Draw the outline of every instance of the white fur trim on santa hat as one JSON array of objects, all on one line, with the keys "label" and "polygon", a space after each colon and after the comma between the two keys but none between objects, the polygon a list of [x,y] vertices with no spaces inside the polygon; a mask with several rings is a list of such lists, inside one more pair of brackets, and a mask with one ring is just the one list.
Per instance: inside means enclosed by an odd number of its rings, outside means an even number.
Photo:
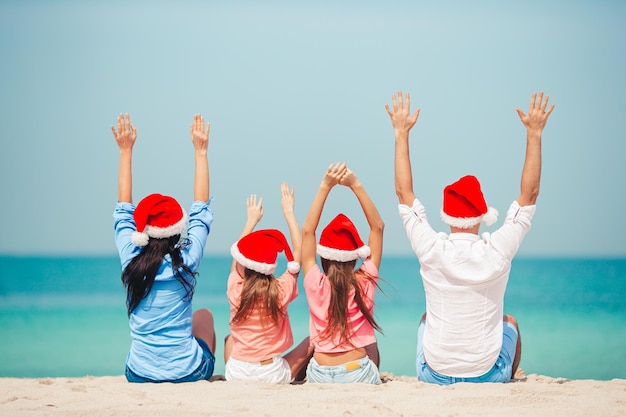
[{"label": "white fur trim on santa hat", "polygon": [[490,226],[496,222],[499,214],[497,210],[489,206],[486,213],[480,216],[474,217],[468,217],[464,218],[458,217],[454,217],[447,214],[441,209],[440,214],[441,220],[445,223],[451,226],[464,229],[468,229],[474,226],[482,221],[488,226]]},{"label": "white fur trim on santa hat", "polygon": [[272,264],[264,263],[255,261],[245,257],[239,250],[237,243],[239,242],[235,242],[231,247],[231,254],[234,259],[240,264],[247,268],[262,274],[267,275],[271,275],[275,270],[277,265],[276,263]]},{"label": "white fur trim on santa hat", "polygon": [[132,243],[138,246],[145,246],[149,243],[149,238],[159,238],[157,239],[166,238],[181,234],[186,229],[188,222],[188,216],[184,209],[182,211],[182,218],[175,224],[164,228],[160,228],[148,225],[146,225],[143,232],[136,231],[132,233],[131,238]]},{"label": "white fur trim on santa hat", "polygon": [[161,228],[152,226],[147,224],[144,229],[144,233],[153,238],[167,238],[176,235],[181,234],[185,229],[187,225],[188,220],[188,216],[186,212],[182,209],[182,218],[176,223],[170,226]]},{"label": "white fur trim on santa hat", "polygon": [[371,253],[371,249],[366,244],[357,249],[352,251],[340,250],[333,248],[328,247],[317,244],[317,254],[322,258],[334,261],[346,262],[358,259],[358,258],[365,259],[369,257]]}]

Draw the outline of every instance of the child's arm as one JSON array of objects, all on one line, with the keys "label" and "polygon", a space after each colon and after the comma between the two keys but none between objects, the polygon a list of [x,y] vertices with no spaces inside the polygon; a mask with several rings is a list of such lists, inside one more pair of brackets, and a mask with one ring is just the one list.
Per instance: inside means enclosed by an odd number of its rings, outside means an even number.
[{"label": "child's arm", "polygon": [[317,193],[312,203],[302,228],[302,263],[303,273],[306,275],[316,262],[316,238],[315,234],[327,196],[332,188],[339,183],[341,179],[347,170],[345,163],[333,163],[328,168],[323,178]]},{"label": "child's arm", "polygon": [[123,202],[132,203],[132,150],[137,136],[135,127],[131,124],[129,115],[120,114],[117,120],[117,130],[111,125],[111,129],[120,150],[120,161],[118,177],[118,202]]},{"label": "child's arm", "polygon": [[191,139],[195,150],[195,166],[194,189],[194,201],[199,201],[208,202],[210,197],[209,182],[209,172],[207,152],[209,139],[210,123],[206,123],[206,129],[204,126],[204,118],[200,114],[196,114],[190,128]]},{"label": "child's arm", "polygon": [[[262,198],[259,198],[257,203],[257,197],[254,193],[246,199],[247,215],[247,220],[239,238],[240,239],[252,232],[261,219],[263,215]],[[236,264],[236,260],[233,259],[231,266],[231,272],[235,270]]]},{"label": "child's arm", "polygon": [[281,202],[282,210],[288,226],[293,248],[294,261],[300,263],[301,259],[302,235],[294,213],[295,199],[295,192],[292,187],[291,192],[287,183],[282,183],[281,186],[282,198]]},{"label": "child's arm", "polygon": [[375,205],[364,188],[362,184],[355,174],[348,168],[345,174],[341,179],[340,184],[349,187],[353,192],[357,198],[362,208],[368,222],[370,229],[368,244],[371,250],[370,260],[373,262],[377,269],[379,269],[382,255],[383,239],[384,223]]}]

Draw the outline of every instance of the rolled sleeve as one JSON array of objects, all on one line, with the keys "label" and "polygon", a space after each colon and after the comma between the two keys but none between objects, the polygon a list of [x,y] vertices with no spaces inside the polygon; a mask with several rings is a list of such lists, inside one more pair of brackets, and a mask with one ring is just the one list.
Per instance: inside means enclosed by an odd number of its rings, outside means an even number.
[{"label": "rolled sleeve", "polygon": [[513,201],[508,209],[504,223],[500,228],[491,234],[489,240],[494,249],[508,259],[512,259],[518,250],[526,234],[531,229],[531,221],[534,215],[536,209],[536,205],[520,206],[517,201]]},{"label": "rolled sleeve", "polygon": [[411,207],[403,204],[398,204],[399,213],[403,223],[406,232],[413,250],[416,254],[419,257],[428,252],[436,240],[437,234],[432,228],[428,222],[424,206],[416,198]]},{"label": "rolled sleeve", "polygon": [[198,201],[193,202],[190,208],[189,219],[189,224],[187,230],[187,237],[190,241],[190,245],[186,247],[187,263],[193,272],[198,268],[203,255],[206,242],[214,216],[210,206],[214,199],[212,196],[208,202]]},{"label": "rolled sleeve", "polygon": [[119,254],[122,267],[125,267],[128,262],[140,251],[140,248],[133,244],[131,240],[132,233],[136,231],[136,226],[133,215],[136,207],[133,204],[125,202],[121,202],[116,205],[113,215],[114,219],[115,243]]}]

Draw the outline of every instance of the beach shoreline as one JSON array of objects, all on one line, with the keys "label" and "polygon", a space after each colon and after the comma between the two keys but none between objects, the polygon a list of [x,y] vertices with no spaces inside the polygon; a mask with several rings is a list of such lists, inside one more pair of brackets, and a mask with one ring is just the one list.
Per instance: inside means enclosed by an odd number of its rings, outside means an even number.
[{"label": "beach shoreline", "polygon": [[480,384],[461,383],[448,386],[439,386],[420,382],[414,377],[383,374],[384,383],[376,386],[363,384],[332,385],[328,384],[275,385],[257,382],[202,381],[182,384],[129,384],[123,376],[64,378],[0,378],[0,415],[15,417],[38,416],[99,416],[152,417],[177,415],[194,416],[276,416],[282,417],[335,416],[499,416],[512,413],[519,416],[623,416],[626,412],[626,379],[600,380],[574,380],[531,374],[520,380],[505,384],[492,383]]}]

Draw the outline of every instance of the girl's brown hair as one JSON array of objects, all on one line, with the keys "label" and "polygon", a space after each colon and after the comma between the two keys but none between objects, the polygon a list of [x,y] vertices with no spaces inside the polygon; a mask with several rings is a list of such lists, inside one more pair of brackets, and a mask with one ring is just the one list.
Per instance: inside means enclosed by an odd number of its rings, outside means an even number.
[{"label": "girl's brown hair", "polygon": [[256,308],[259,312],[262,322],[265,325],[268,318],[274,323],[278,323],[284,317],[286,313],[280,303],[280,290],[275,278],[271,275],[262,274],[245,267],[243,287],[239,306],[237,312],[231,321],[233,324],[241,322],[247,319]]},{"label": "girl's brown hair", "polygon": [[369,274],[361,269],[355,271],[356,260],[346,262],[332,261],[327,259],[321,258],[322,267],[329,280],[331,288],[331,294],[328,315],[328,321],[326,329],[319,335],[323,339],[328,339],[338,332],[342,342],[346,342],[352,345],[350,340],[353,334],[348,325],[348,301],[351,290],[354,290],[354,299],[359,309],[366,319],[373,327],[377,331],[381,332],[380,326],[378,325],[365,302],[359,282],[365,279],[378,286],[373,277]]}]

